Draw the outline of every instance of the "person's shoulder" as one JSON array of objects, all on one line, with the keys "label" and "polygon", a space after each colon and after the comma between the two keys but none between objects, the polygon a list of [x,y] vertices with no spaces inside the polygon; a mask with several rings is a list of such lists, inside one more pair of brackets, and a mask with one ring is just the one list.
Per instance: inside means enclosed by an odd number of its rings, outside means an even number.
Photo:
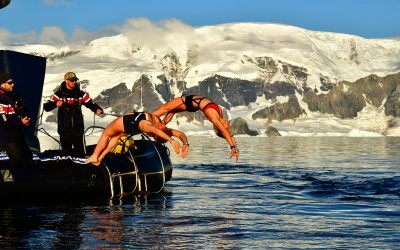
[{"label": "person's shoulder", "polygon": [[54,93],[54,94],[58,95],[56,94],[60,94],[64,92],[60,89],[62,88],[59,88],[55,90]]},{"label": "person's shoulder", "polygon": [[[66,88],[65,85],[64,81],[63,83],[62,83],[54,90],[54,94],[59,95],[63,93],[64,93],[64,89]],[[63,84],[64,82],[64,86]]]}]

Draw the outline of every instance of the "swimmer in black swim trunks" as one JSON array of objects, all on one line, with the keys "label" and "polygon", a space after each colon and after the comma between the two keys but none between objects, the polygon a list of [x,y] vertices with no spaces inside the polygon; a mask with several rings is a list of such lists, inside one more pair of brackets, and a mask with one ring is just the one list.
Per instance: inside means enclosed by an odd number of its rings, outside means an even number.
[{"label": "swimmer in black swim trunks", "polygon": [[166,103],[152,112],[153,115],[160,117],[164,115],[163,123],[166,124],[172,119],[175,114],[183,111],[194,112],[201,110],[208,119],[213,125],[214,131],[218,136],[223,138],[227,141],[230,146],[231,153],[230,158],[234,156],[236,157],[236,161],[238,161],[239,155],[239,151],[236,143],[230,130],[230,126],[229,121],[223,118],[222,109],[210,99],[206,97],[197,95],[184,95],[179,98],[176,98]]},{"label": "swimmer in black swim trunks", "polygon": [[[98,142],[92,155],[87,159],[85,163],[91,163],[94,165],[98,166],[107,154],[117,143],[120,137],[128,134],[135,135],[143,132],[150,136],[154,137],[158,141],[167,142],[167,141],[171,143],[176,154],[179,154],[181,146],[177,141],[171,138],[173,136],[179,138],[185,146],[189,144],[184,133],[174,129],[170,129],[165,126],[158,117],[146,112],[135,112],[133,113],[129,113],[116,119],[105,128]],[[182,149],[182,158],[187,157],[188,150]]]}]

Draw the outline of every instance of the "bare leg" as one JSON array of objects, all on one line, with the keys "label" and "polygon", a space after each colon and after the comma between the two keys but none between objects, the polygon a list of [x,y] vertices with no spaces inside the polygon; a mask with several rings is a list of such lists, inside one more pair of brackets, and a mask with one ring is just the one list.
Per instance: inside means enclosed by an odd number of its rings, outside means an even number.
[{"label": "bare leg", "polygon": [[103,154],[103,159],[106,154],[107,154],[109,150],[104,151],[109,147],[110,140],[111,141],[116,136],[117,140],[124,131],[123,124],[123,118],[119,117],[112,122],[106,127],[101,136],[96,146],[92,155],[84,162],[87,163],[91,163],[94,165],[98,166],[100,163],[99,156]]},{"label": "bare leg", "polygon": [[101,154],[105,148],[107,148],[109,141],[112,138],[105,134],[105,131],[103,131],[103,133],[97,144],[93,153],[85,162],[86,163],[91,163],[94,165],[98,166],[100,163],[99,159],[98,161],[99,155],[100,154]]},{"label": "bare leg", "polygon": [[104,159],[104,158],[117,143],[121,136],[120,134],[119,136],[117,136],[111,137],[111,138],[108,142],[108,143],[107,147],[103,150],[101,154],[97,159],[99,163]]}]

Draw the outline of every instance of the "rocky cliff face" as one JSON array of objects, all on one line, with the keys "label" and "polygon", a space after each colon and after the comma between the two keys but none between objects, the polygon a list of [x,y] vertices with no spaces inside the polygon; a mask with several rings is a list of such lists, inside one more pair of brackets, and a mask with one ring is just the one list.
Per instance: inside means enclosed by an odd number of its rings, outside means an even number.
[{"label": "rocky cliff face", "polygon": [[111,111],[116,114],[121,115],[130,112],[134,110],[142,110],[151,111],[163,104],[159,98],[150,80],[146,75],[142,75],[134,84],[131,90],[127,88],[125,83],[122,83],[110,89],[105,90],[98,96],[93,100],[96,102],[103,108],[107,108],[111,107]]},{"label": "rocky cliff face", "polygon": [[263,57],[258,57],[252,58],[245,55],[245,60],[250,63],[255,65],[258,69],[260,78],[264,83],[274,83],[272,80],[275,75],[279,74],[283,77],[284,81],[300,89],[307,85],[307,79],[309,74],[306,68],[290,64],[281,60],[277,60],[267,56]]},{"label": "rocky cliff face", "polygon": [[[369,105],[377,108],[382,107],[386,116],[400,117],[400,73],[381,77],[371,75],[353,82],[342,81],[324,91],[320,91],[306,87],[299,87],[297,83],[289,82],[278,82],[266,83],[259,80],[251,81],[217,75],[210,76],[191,88],[186,88],[186,83],[182,81],[183,94],[197,94],[207,96],[223,108],[224,117],[229,118],[227,111],[236,107],[249,105],[256,102],[257,98],[265,98],[269,103],[255,111],[251,116],[252,120],[265,119],[271,122],[288,120],[306,116],[308,112],[317,112],[331,114],[341,119],[349,119],[357,117],[358,113]],[[109,89],[104,90],[94,100],[103,108],[111,108],[111,112],[119,115],[136,110],[151,111],[176,96],[171,91],[171,84],[163,74],[158,77],[159,83],[155,85],[146,74],[142,76],[134,82],[132,89],[128,89],[125,83],[121,83]],[[197,121],[204,125],[205,116],[200,112],[184,112],[176,115],[176,117],[185,117],[187,122]],[[234,128],[235,132],[240,134],[257,135],[256,131],[249,129],[245,120],[242,118],[236,121]],[[46,118],[46,122],[56,122],[56,117],[54,113]],[[388,129],[397,126],[398,120],[391,120]],[[307,105],[307,111],[301,106],[300,101]],[[264,58],[263,64],[273,63]],[[282,101],[282,97],[286,97],[286,101]],[[85,86],[91,84],[83,82]],[[279,133],[268,132],[275,135]]]},{"label": "rocky cliff face", "polygon": [[101,92],[101,94],[94,99],[95,102],[103,108],[106,109],[104,108],[112,107],[112,111],[119,115],[123,113],[121,111],[119,108],[121,105],[122,99],[124,102],[126,97],[130,96],[131,92],[127,87],[125,83],[121,83],[110,89],[105,90]]},{"label": "rocky cliff face", "polygon": [[[399,102],[399,99],[396,100],[397,92],[397,86],[400,82],[400,73],[383,77],[378,77],[374,75],[369,76],[352,83],[350,82],[341,82],[326,94],[318,94],[309,89],[304,93],[303,100],[308,104],[308,108],[312,111],[318,111],[324,113],[332,114],[339,118],[352,118],[357,117],[357,113],[361,111],[367,104],[377,107],[384,105],[386,115],[396,115],[396,106]],[[383,102],[387,99],[386,103]]]},{"label": "rocky cliff face", "polygon": [[165,73],[165,74],[158,77],[165,77],[165,80],[169,81],[170,89],[175,89],[177,90],[173,92],[182,92],[186,87],[186,83],[184,82],[185,76],[186,76],[189,69],[186,66],[182,65],[176,53],[170,53],[166,55],[165,55],[161,61],[162,68]]},{"label": "rocky cliff face", "polygon": [[[400,117],[400,88],[397,87],[400,82],[400,73],[383,77],[373,75],[351,82],[342,81],[322,92],[317,90],[299,86],[298,83],[288,82],[277,82],[267,83],[259,81],[251,81],[214,75],[202,81],[197,85],[190,88],[183,88],[182,93],[203,95],[208,97],[223,107],[225,117],[229,118],[226,111],[234,107],[245,106],[255,102],[258,97],[263,97],[272,103],[261,108],[252,114],[252,120],[263,119],[282,121],[308,115],[306,111],[300,105],[300,100],[307,105],[309,111],[330,114],[342,119],[355,118],[359,112],[368,105],[376,107],[384,107],[386,116]],[[176,96],[171,92],[171,84],[163,75],[158,76],[161,83],[154,85],[148,76],[142,75],[134,84],[133,88],[129,90],[124,83],[102,92],[95,100],[102,107],[111,107],[113,113],[122,114],[134,109],[151,111]],[[201,112],[190,113],[185,112],[176,115],[179,117],[186,117],[188,122],[197,121],[203,124],[205,117]],[[284,96],[288,97],[286,102],[279,101],[275,98]],[[271,61],[264,58],[262,63],[274,65]],[[184,81],[181,86],[187,86]],[[285,71],[290,75],[289,71]]]},{"label": "rocky cliff face", "polygon": [[268,120],[274,120],[281,121],[289,119],[294,119],[304,114],[306,114],[304,110],[301,108],[297,98],[295,95],[290,95],[288,101],[284,103],[278,102],[268,107],[262,108],[264,109],[259,110],[252,115],[252,119],[263,119],[268,118]]}]

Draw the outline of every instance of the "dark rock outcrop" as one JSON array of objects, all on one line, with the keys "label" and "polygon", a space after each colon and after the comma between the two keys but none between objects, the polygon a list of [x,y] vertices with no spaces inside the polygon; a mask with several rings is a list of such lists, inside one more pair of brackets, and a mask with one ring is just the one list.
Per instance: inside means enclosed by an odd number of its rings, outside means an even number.
[{"label": "dark rock outcrop", "polygon": [[164,101],[164,102],[168,102],[170,100],[174,98],[174,96],[171,90],[170,84],[164,75],[160,75],[157,77],[162,83],[155,86],[156,90],[162,97]]},{"label": "dark rock outcrop", "polygon": [[231,126],[231,132],[235,135],[243,134],[253,136],[255,136],[259,134],[258,132],[254,130],[250,130],[246,121],[246,120],[240,117],[239,117],[235,119],[231,121],[230,120]]},{"label": "dark rock outcrop", "polygon": [[333,88],[336,84],[331,82],[330,78],[321,74],[320,75],[320,79],[321,85],[320,90],[324,91],[328,91]]},{"label": "dark rock outcrop", "polygon": [[256,82],[233,78],[230,78],[218,75],[214,75],[198,83],[200,87],[196,88],[187,89],[189,93],[193,93],[193,90],[197,90],[200,95],[206,96],[212,100],[216,103],[227,109],[231,109],[229,108],[242,105],[247,105],[251,103],[256,101],[257,97],[261,91],[262,83]]},{"label": "dark rock outcrop", "polygon": [[122,83],[111,89],[106,90],[101,93],[95,100],[98,104],[104,108],[111,107],[112,112],[116,114],[120,115],[137,110],[142,110],[150,112],[163,104],[159,99],[150,80],[146,75],[142,75],[134,84],[131,91],[127,89],[126,84]]},{"label": "dark rock outcrop", "polygon": [[259,68],[261,80],[262,78],[264,81],[269,82],[270,80],[278,71],[279,70],[277,62],[272,58],[270,57],[256,57],[255,56],[254,61],[250,58],[246,57],[248,61],[253,63]]},{"label": "dark rock outcrop", "polygon": [[264,86],[263,93],[264,94],[266,99],[272,99],[277,97],[278,96],[285,96],[294,95],[296,91],[296,89],[292,84],[285,82],[275,82],[271,84],[269,84]]},{"label": "dark rock outcrop", "polygon": [[125,83],[121,83],[110,89],[105,90],[100,93],[100,95],[95,98],[94,101],[104,109],[105,108],[111,107],[116,105],[121,99],[125,99],[127,97],[131,94],[131,92],[127,87]]},{"label": "dark rock outcrop", "polygon": [[286,119],[292,119],[296,118],[300,116],[304,113],[304,111],[300,106],[297,98],[295,95],[291,95],[287,103],[276,103],[273,105],[269,107],[259,110],[252,115],[252,119],[263,119],[267,118],[270,120],[275,120],[282,121]]},{"label": "dark rock outcrop", "polygon": [[393,90],[389,95],[384,105],[385,109],[385,115],[390,115],[394,117],[400,117],[400,73],[396,74],[387,76],[386,75],[385,80],[390,83],[387,85],[391,86],[386,90],[389,91],[391,87],[395,86]]},{"label": "dark rock outcrop", "polygon": [[277,129],[271,126],[268,126],[265,132],[265,134],[269,137],[281,136],[281,135]]},{"label": "dark rock outcrop", "polygon": [[273,58],[267,56],[263,57],[258,57],[252,58],[247,56],[243,56],[245,61],[253,64],[258,68],[260,80],[265,83],[275,83],[271,82],[272,78],[279,72],[285,79],[287,83],[292,85],[296,88],[300,89],[306,86],[308,77],[308,72],[307,68],[302,67],[291,64],[280,60],[276,60]]},{"label": "dark rock outcrop", "polygon": [[[315,112],[318,111],[324,113],[332,114],[337,117],[343,119],[356,117],[358,112],[360,111],[368,104],[378,107],[382,105],[383,100],[391,95],[396,86],[400,80],[400,73],[391,75],[382,78],[375,75],[373,75],[360,79],[353,83],[344,81],[339,83],[326,94],[322,94],[318,95],[312,91],[306,91],[303,97],[303,101],[307,103],[310,110]],[[389,110],[384,112],[393,113],[395,100],[389,98],[390,102],[384,107]]]},{"label": "dark rock outcrop", "polygon": [[394,117],[400,117],[400,89],[398,88],[396,88],[393,92],[388,98],[385,104],[384,103],[385,111],[385,115],[390,115]]},{"label": "dark rock outcrop", "polygon": [[[51,53],[45,56],[47,61],[51,62],[55,61],[60,60],[67,57],[72,56],[80,52],[79,50],[77,51],[68,51],[64,52],[64,51],[57,53]],[[37,53],[31,53],[34,55],[42,56],[44,56]]]},{"label": "dark rock outcrop", "polygon": [[190,69],[182,65],[177,54],[175,52],[171,52],[173,53],[166,54],[161,61],[161,64],[165,72],[168,72],[168,79],[170,83],[171,86],[174,86],[182,92],[186,89],[186,83],[184,79],[187,74],[189,70]]},{"label": "dark rock outcrop", "polygon": [[332,114],[342,119],[356,117],[358,112],[364,108],[366,104],[362,96],[351,92],[347,92],[343,91],[343,85],[340,85],[333,88],[328,94],[324,94],[318,95],[312,91],[307,91],[304,93],[303,100],[308,104],[308,108],[313,112],[318,111],[323,113],[327,113]]},{"label": "dark rock outcrop", "polygon": [[150,112],[163,104],[159,99],[158,96],[155,91],[152,83],[149,78],[145,75],[142,75],[140,79],[137,80],[134,84],[132,88],[132,93],[128,98],[128,100],[132,108],[134,105],[135,109],[141,109],[141,107],[144,111],[148,111]]},{"label": "dark rock outcrop", "polygon": [[307,82],[308,74],[308,70],[305,68],[294,65],[280,61],[278,59],[278,61],[282,66],[282,71],[283,73],[290,82],[300,87],[302,87],[306,86]]}]

